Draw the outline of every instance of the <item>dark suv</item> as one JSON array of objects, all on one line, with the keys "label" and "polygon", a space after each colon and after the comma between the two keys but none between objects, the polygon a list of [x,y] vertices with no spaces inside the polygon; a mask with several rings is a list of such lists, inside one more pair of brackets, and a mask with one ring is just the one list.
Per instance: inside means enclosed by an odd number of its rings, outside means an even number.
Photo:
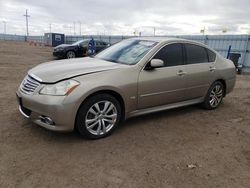
[{"label": "dark suv", "polygon": [[[93,51],[90,50],[94,50],[94,53],[97,53],[106,48],[109,46],[110,46],[110,44],[106,42],[98,40],[85,39],[76,42],[72,44],[63,44],[58,46],[54,48],[53,55],[54,56],[60,58],[67,58],[84,57],[89,55],[93,55]],[[92,45],[93,41],[94,43],[94,48]]]}]

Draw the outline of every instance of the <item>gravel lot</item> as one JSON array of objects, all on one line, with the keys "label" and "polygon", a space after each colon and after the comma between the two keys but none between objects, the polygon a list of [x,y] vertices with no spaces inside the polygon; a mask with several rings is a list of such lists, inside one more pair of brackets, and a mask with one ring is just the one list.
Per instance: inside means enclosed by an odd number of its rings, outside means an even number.
[{"label": "gravel lot", "polygon": [[228,187],[237,188],[250,187],[250,76],[239,76],[235,90],[225,98],[224,102],[220,108],[214,111],[206,111],[197,106],[186,107],[130,119],[118,128],[113,135],[105,139],[93,141],[83,139],[75,133],[56,133],[48,131],[24,119],[19,113],[15,96],[15,92],[28,69],[40,63],[53,59],[50,48],[46,47],[30,46],[26,43],[18,42],[6,42],[0,41],[0,86],[1,90],[0,97],[0,187],[123,187],[155,187],[179,188]]}]

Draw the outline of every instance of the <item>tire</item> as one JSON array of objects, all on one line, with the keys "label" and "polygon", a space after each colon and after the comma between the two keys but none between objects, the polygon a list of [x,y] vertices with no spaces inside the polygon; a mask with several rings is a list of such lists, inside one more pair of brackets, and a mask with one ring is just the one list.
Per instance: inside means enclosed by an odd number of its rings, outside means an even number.
[{"label": "tire", "polygon": [[242,70],[241,69],[237,69],[237,72],[240,76],[242,74]]},{"label": "tire", "polygon": [[120,122],[122,116],[120,103],[119,103],[117,99],[112,96],[108,94],[97,94],[87,99],[80,107],[77,114],[76,121],[76,129],[80,134],[82,136],[86,138],[93,139],[97,139],[106,137],[110,135],[116,129]]},{"label": "tire", "polygon": [[219,81],[215,81],[211,86],[208,91],[204,101],[203,104],[202,104],[205,109],[212,110],[218,108],[222,102],[225,95],[225,88],[223,84]]},{"label": "tire", "polygon": [[67,59],[75,58],[76,56],[75,52],[70,50],[71,51],[68,51],[66,55]]}]

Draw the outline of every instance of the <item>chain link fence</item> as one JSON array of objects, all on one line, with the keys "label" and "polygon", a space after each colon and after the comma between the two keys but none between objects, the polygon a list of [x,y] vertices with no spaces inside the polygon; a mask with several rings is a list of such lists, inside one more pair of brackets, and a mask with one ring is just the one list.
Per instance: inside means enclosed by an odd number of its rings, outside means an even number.
[{"label": "chain link fence", "polygon": [[[156,36],[159,37],[170,37],[181,38],[185,39],[192,40],[203,43],[209,46],[217,51],[222,55],[227,58],[227,54],[229,46],[231,46],[231,52],[240,54],[241,56],[239,60],[239,63],[243,65],[244,68],[246,68],[250,69],[250,35],[185,35],[181,36]],[[79,40],[85,39],[89,39],[92,37],[96,40],[100,40],[113,44],[125,39],[130,38],[135,36],[110,36],[102,35],[104,36],[98,35],[93,36],[89,35],[84,35],[86,36],[65,36],[65,43],[70,44]],[[27,41],[43,43],[44,41],[44,36],[31,36],[27,37],[22,35],[18,35],[0,34],[0,40],[17,41]]]}]

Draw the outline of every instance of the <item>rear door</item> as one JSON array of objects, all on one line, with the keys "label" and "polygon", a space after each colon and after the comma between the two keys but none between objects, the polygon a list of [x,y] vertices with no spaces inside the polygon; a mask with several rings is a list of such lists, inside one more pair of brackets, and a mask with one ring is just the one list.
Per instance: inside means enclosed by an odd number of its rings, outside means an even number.
[{"label": "rear door", "polygon": [[140,109],[169,104],[178,102],[186,100],[186,82],[185,75],[186,71],[183,62],[183,48],[182,44],[176,43],[167,45],[160,50],[152,59],[160,59],[164,61],[164,67],[148,70],[143,69],[140,73],[139,77],[138,88],[138,108]]},{"label": "rear door", "polygon": [[97,53],[103,49],[102,44],[102,42],[100,41],[96,41],[96,53]]},{"label": "rear door", "polygon": [[216,57],[215,53],[201,46],[193,44],[184,44],[185,54],[186,59],[185,63],[185,67],[187,72],[186,78],[187,84],[188,89],[186,93],[189,99],[193,99],[202,97],[205,95],[215,76],[216,71],[215,66],[215,57]]}]

